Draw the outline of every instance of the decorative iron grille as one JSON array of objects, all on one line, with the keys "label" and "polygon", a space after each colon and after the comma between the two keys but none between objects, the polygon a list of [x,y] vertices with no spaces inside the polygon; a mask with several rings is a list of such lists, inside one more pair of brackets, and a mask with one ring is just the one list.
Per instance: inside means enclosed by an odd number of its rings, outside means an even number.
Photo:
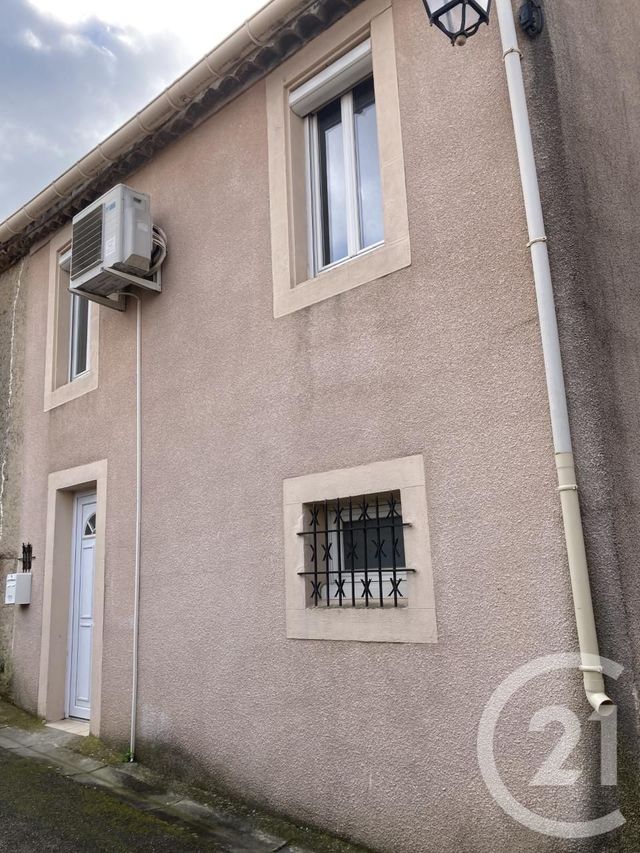
[{"label": "decorative iron grille", "polygon": [[304,504],[304,530],[298,534],[305,539],[305,569],[298,573],[305,577],[307,586],[307,605],[314,607],[400,607],[408,605],[407,574],[415,570],[406,566],[404,547],[404,528],[409,524],[403,521],[399,491],[330,500]]}]

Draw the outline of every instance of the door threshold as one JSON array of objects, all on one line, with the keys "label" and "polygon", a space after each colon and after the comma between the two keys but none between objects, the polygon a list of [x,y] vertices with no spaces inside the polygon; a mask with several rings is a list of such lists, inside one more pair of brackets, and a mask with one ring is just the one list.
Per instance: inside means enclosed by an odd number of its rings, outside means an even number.
[{"label": "door threshold", "polygon": [[88,736],[90,732],[90,723],[88,720],[84,720],[72,718],[68,718],[56,722],[52,722],[44,724],[48,727],[66,732],[67,733],[82,736]]}]

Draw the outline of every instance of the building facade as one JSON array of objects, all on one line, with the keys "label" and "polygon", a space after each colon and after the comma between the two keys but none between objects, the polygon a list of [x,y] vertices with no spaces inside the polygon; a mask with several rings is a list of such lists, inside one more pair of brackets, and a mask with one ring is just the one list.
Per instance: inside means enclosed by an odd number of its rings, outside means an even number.
[{"label": "building facade", "polygon": [[[581,840],[538,834],[504,814],[485,784],[477,755],[478,724],[495,688],[517,668],[541,656],[576,651],[575,624],[559,504],[532,273],[499,33],[493,23],[457,51],[430,29],[420,0],[275,1],[186,76],[179,102],[172,89],[131,122],[54,185],[55,192],[0,225],[0,290],[3,492],[2,571],[15,566],[22,541],[33,546],[32,603],[0,609],[0,648],[9,693],[19,705],[52,721],[71,715],[89,718],[92,733],[117,744],[130,740],[135,629],[139,625],[135,755],[384,852],[632,849],[631,829]],[[595,604],[604,655],[625,665],[625,674],[607,685],[620,709],[630,789],[637,760],[635,669],[639,597],[632,563],[636,534],[633,424],[638,403],[633,280],[636,224],[615,203],[624,188],[591,149],[593,132],[627,158],[637,126],[637,70],[626,53],[615,77],[603,58],[596,108],[585,75],[597,13],[583,14],[575,30],[576,1],[551,10],[543,38],[522,44],[555,279]],[[560,819],[589,820],[617,807],[617,792],[599,787],[598,738],[576,670],[563,669],[525,685],[496,730],[502,778],[530,807]],[[169,236],[161,293],[140,295],[141,531],[139,609],[136,600],[136,317],[134,299],[123,313],[71,296],[67,288],[72,216],[119,181],[150,196],[154,220]],[[560,703],[573,708],[585,725],[571,759],[584,772],[573,786],[529,785],[555,743],[553,730],[529,731],[536,710]],[[618,107],[627,111],[617,125],[604,107],[621,79]],[[618,56],[618,33],[607,31],[603,56]],[[607,269],[616,277],[616,291],[599,287]],[[637,182],[637,157],[626,172]]]}]

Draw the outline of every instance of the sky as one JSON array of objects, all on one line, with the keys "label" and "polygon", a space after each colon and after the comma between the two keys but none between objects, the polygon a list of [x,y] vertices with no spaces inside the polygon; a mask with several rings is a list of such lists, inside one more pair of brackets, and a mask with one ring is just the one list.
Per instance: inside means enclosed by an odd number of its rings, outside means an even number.
[{"label": "sky", "polygon": [[0,30],[0,222],[20,207],[132,115],[265,3],[263,0],[79,0],[0,0],[2,23]]}]

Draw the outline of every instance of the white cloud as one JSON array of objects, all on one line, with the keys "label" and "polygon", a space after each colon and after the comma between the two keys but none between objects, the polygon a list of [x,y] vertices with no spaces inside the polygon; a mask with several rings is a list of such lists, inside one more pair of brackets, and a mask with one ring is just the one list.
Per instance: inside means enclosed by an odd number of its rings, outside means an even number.
[{"label": "white cloud", "polygon": [[212,48],[264,4],[264,0],[214,0],[206,3],[201,0],[182,0],[178,3],[162,2],[155,0],[110,0],[109,4],[101,0],[29,0],[30,4],[41,12],[68,26],[75,26],[94,18],[125,31],[124,37],[131,43],[158,35],[172,34],[179,44],[180,50],[190,61],[194,61]]},{"label": "white cloud", "polygon": [[35,50],[41,50],[45,48],[42,42],[31,29],[25,29],[22,34],[22,39],[24,43],[29,47]]},{"label": "white cloud", "polygon": [[167,86],[185,69],[211,49],[263,5],[263,0],[180,0],[176,3],[164,3],[159,0],[38,0],[1,0],[3,17],[0,33],[0,106],[0,220],[12,213]]},{"label": "white cloud", "polygon": [[85,52],[92,47],[91,41],[83,35],[76,33],[65,33],[61,39],[61,47],[74,53],[81,53]]}]

